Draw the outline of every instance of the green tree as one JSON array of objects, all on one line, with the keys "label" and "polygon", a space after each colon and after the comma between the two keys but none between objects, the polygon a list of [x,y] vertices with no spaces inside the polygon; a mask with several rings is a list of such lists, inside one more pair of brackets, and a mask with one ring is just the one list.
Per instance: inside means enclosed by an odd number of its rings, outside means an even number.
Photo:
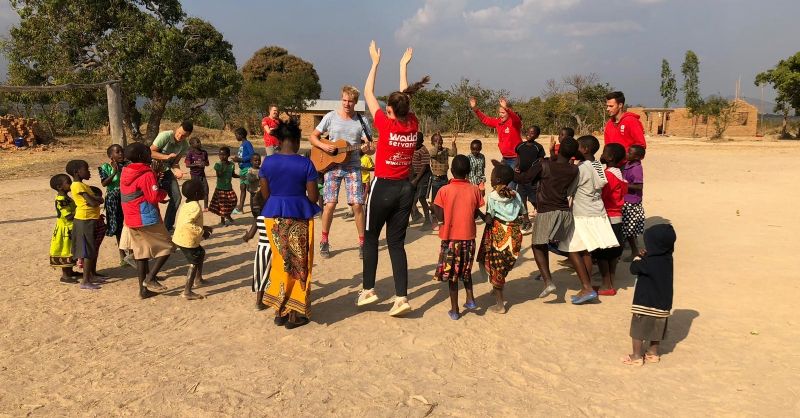
[{"label": "green tree", "polygon": [[735,101],[726,99],[718,95],[714,95],[705,100],[701,110],[700,114],[707,117],[713,121],[714,129],[713,139],[719,139],[723,138],[725,132],[735,118],[738,105]]},{"label": "green tree", "polygon": [[687,50],[684,61],[681,67],[682,74],[684,78],[684,83],[682,89],[684,93],[684,101],[685,105],[693,119],[693,137],[696,133],[697,117],[703,106],[703,100],[700,95],[699,86],[699,60],[696,54],[692,50]]},{"label": "green tree", "polygon": [[264,114],[270,104],[275,104],[281,109],[290,113],[306,109],[308,101],[319,99],[321,92],[321,86],[319,82],[319,77],[312,63],[290,54],[286,49],[276,46],[270,46],[259,49],[242,67],[242,72],[244,83],[240,99],[244,111]]},{"label": "green tree", "polygon": [[[777,93],[775,111],[783,114],[782,137],[786,138],[789,137],[787,130],[788,118],[791,109],[794,109],[796,115],[800,110],[800,51],[794,55],[784,60],[780,60],[776,66],[764,72],[758,74],[755,79],[755,84],[759,86],[766,84],[770,84]],[[800,129],[796,135],[800,139]]]},{"label": "green tree", "polygon": [[424,89],[417,92],[414,96],[412,103],[412,108],[419,119],[423,121],[423,127],[422,131],[427,134],[431,131],[429,123],[433,124],[434,130],[439,131],[439,121],[443,114],[448,97],[447,93],[441,90],[437,83],[433,89]]},{"label": "green tree", "polygon": [[662,59],[661,72],[661,79],[660,92],[661,96],[664,100],[664,108],[669,108],[671,104],[677,102],[677,86],[675,76],[671,69],[669,63],[666,59]]}]

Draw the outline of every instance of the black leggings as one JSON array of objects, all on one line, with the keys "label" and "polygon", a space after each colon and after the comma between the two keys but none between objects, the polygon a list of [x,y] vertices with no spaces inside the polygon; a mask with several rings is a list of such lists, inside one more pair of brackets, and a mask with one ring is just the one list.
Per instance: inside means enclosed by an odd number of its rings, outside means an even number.
[{"label": "black leggings", "polygon": [[407,257],[404,246],[409,217],[415,194],[415,187],[407,180],[392,180],[377,178],[372,183],[366,210],[366,226],[364,246],[363,271],[363,288],[368,290],[374,288],[376,279],[376,273],[378,262],[378,246],[379,236],[384,225],[387,226],[386,240],[391,261],[394,279],[396,296],[407,297],[408,279]]}]

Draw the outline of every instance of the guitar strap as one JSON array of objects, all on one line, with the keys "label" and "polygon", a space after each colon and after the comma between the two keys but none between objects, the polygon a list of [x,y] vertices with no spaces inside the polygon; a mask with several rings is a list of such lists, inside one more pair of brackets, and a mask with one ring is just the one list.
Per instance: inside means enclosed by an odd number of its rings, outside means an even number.
[{"label": "guitar strap", "polygon": [[359,121],[361,124],[363,131],[369,142],[373,142],[372,137],[367,126],[360,113],[356,112],[357,117]]}]

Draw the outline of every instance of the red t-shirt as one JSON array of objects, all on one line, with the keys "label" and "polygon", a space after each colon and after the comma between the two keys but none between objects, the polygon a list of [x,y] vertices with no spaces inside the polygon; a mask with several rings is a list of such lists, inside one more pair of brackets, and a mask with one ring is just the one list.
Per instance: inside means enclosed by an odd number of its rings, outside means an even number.
[{"label": "red t-shirt", "polygon": [[451,179],[448,185],[443,186],[437,193],[433,204],[440,207],[444,210],[444,220],[439,230],[439,237],[443,240],[472,240],[476,238],[475,210],[485,205],[478,186],[471,184],[467,179]]},{"label": "red t-shirt", "polygon": [[376,147],[374,177],[379,178],[396,180],[407,179],[410,175],[413,154],[416,148],[418,121],[414,113],[409,113],[404,122],[396,119],[389,119],[382,110],[378,110],[374,117],[374,123],[379,132],[379,138]]},{"label": "red t-shirt", "polygon": [[611,168],[605,169],[605,173],[608,183],[602,188],[601,196],[607,213],[610,218],[618,217],[622,217],[622,207],[624,203],[624,196],[627,194],[628,184],[624,179],[620,168]]},{"label": "red t-shirt", "polygon": [[279,142],[277,138],[269,133],[269,129],[273,129],[277,127],[280,121],[271,118],[268,116],[262,119],[262,126],[264,133],[264,143],[266,147],[274,147],[279,145]]}]

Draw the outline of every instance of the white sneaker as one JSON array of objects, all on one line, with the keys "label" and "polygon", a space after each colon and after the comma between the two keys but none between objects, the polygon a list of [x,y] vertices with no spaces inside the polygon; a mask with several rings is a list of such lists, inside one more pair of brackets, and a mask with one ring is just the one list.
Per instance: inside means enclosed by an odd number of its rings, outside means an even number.
[{"label": "white sneaker", "polygon": [[395,317],[400,316],[411,311],[412,309],[408,301],[407,297],[396,297],[394,304],[392,308],[389,313],[391,316]]},{"label": "white sneaker", "polygon": [[359,294],[357,301],[357,306],[363,306],[377,302],[379,298],[374,289],[362,289]]}]

